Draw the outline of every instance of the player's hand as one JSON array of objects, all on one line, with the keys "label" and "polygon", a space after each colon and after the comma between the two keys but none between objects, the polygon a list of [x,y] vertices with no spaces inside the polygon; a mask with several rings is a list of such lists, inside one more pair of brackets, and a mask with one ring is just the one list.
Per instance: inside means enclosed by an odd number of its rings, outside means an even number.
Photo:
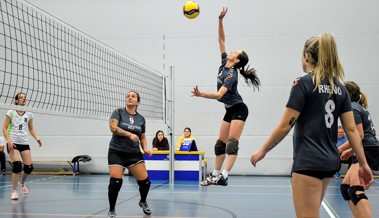
[{"label": "player's hand", "polygon": [[223,7],[221,13],[220,11],[219,19],[222,20],[225,16],[228,10],[228,8],[227,7]]},{"label": "player's hand", "polygon": [[144,150],[144,153],[150,157],[154,154],[149,150]]},{"label": "player's hand", "polygon": [[132,141],[136,142],[139,141],[139,137],[135,134],[133,134],[131,133],[129,137]]},{"label": "player's hand", "polygon": [[10,142],[8,143],[7,144],[9,152],[13,151],[15,147],[16,149],[16,146],[12,143],[14,142]]},{"label": "player's hand", "polygon": [[264,158],[266,153],[261,150],[259,150],[253,153],[252,154],[250,160],[251,164],[255,167],[256,167],[257,162],[263,159]]},{"label": "player's hand", "polygon": [[343,151],[341,155],[340,154],[340,159],[342,160],[346,160],[353,156],[354,154],[353,150],[352,149],[348,149],[348,150]]},{"label": "player's hand", "polygon": [[192,96],[201,96],[201,93],[197,85],[196,85],[191,92],[192,94]]},{"label": "player's hand", "polygon": [[365,190],[369,188],[372,183],[373,183],[374,179],[372,172],[367,163],[366,165],[362,166],[360,164],[359,172],[359,176],[360,182],[364,188]]},{"label": "player's hand", "polygon": [[40,148],[42,145],[42,141],[39,139],[37,139],[37,142],[39,145]]}]

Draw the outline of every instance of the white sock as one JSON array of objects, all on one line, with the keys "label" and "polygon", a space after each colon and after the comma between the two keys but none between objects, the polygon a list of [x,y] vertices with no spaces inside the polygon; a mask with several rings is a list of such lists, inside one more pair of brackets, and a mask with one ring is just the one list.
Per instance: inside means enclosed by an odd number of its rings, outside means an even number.
[{"label": "white sock", "polygon": [[222,174],[225,180],[228,176],[229,172],[230,171],[228,171],[224,169],[222,173]]},{"label": "white sock", "polygon": [[212,175],[215,176],[219,175],[220,173],[220,171],[215,169],[214,168]]}]

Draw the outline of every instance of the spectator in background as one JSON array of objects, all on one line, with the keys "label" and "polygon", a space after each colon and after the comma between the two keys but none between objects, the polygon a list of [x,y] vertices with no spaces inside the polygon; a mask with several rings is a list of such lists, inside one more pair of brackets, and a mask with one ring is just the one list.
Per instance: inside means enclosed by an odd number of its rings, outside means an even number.
[{"label": "spectator in background", "polygon": [[347,141],[347,138],[344,131],[342,126],[339,126],[338,129],[338,134],[337,143],[337,147],[341,146],[343,144]]},{"label": "spectator in background", "polygon": [[162,130],[158,130],[156,133],[156,135],[153,140],[152,144],[153,146],[153,150],[169,150],[169,144],[168,139],[164,136],[164,132]]},{"label": "spectator in background", "polygon": [[176,150],[178,150],[179,152],[182,143],[184,139],[191,139],[195,140],[195,138],[191,133],[191,129],[188,127],[187,126],[184,130],[183,135],[179,138],[178,138],[176,146]]}]

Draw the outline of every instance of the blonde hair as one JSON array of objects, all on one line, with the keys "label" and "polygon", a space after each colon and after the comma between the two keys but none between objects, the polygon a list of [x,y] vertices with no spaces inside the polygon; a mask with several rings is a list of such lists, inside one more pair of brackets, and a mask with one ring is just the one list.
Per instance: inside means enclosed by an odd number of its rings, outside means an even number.
[{"label": "blonde hair", "polygon": [[324,33],[323,35],[317,36],[312,37],[307,40],[304,47],[303,55],[308,54],[311,64],[315,67],[312,75],[313,81],[315,84],[314,92],[320,84],[322,79],[327,78],[329,82],[331,90],[334,90],[334,78],[342,82],[344,79],[344,73],[343,68],[340,62],[338,57],[337,48],[334,36],[330,33]]}]

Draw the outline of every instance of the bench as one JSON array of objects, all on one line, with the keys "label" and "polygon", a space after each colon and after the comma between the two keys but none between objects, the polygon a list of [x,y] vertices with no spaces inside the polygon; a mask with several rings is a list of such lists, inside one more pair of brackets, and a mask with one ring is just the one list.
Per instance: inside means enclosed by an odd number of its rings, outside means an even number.
[{"label": "bench", "polygon": [[[80,162],[87,162],[91,161],[91,157],[87,155],[79,155],[70,160],[68,159],[55,159],[57,160],[51,159],[40,159],[32,160],[33,164],[37,164],[39,163],[43,164],[56,163],[54,164],[60,163],[69,164],[71,170],[67,170],[61,169],[58,171],[48,171],[50,172],[42,171],[32,171],[32,174],[48,174],[61,175],[65,175],[69,174],[76,175],[80,173]],[[12,166],[12,162],[9,160],[6,161]]]}]

